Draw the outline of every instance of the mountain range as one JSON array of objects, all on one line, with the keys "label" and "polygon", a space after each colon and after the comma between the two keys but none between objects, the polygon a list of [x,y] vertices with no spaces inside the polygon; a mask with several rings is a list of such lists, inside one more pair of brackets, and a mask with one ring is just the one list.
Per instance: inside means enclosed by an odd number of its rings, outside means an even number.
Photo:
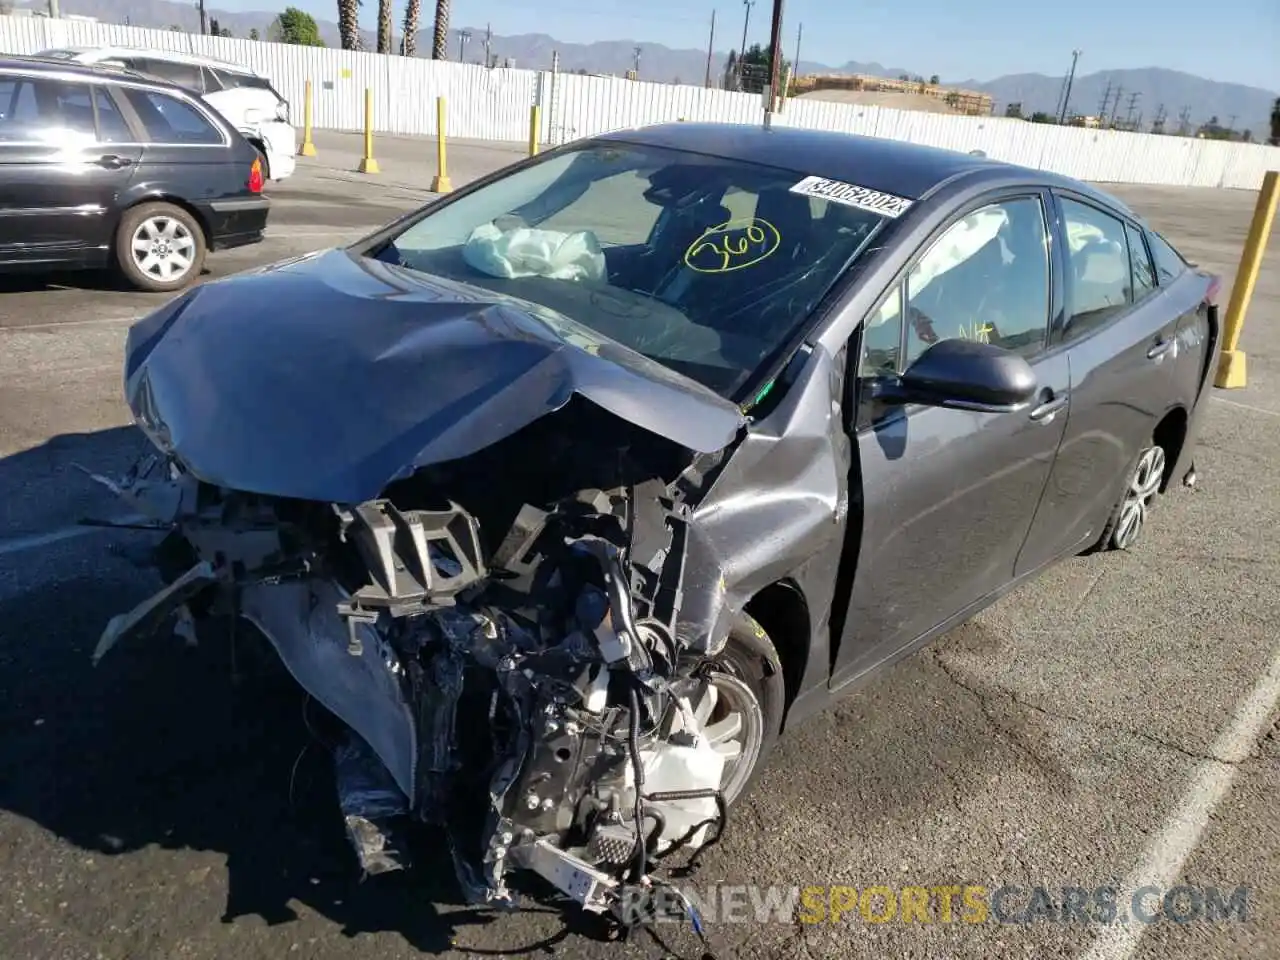
[{"label": "mountain range", "polygon": [[[1106,114],[1149,124],[1163,113],[1168,131],[1177,131],[1181,115],[1192,130],[1215,118],[1223,126],[1252,131],[1254,139],[1265,141],[1276,91],[1218,81],[1158,67],[1100,71],[1074,78],[1070,109],[1078,114],[1097,115],[1108,91]],[[653,81],[702,84],[709,69],[706,49],[673,49],[660,44],[618,39],[584,44],[564,43],[542,33],[511,36],[493,34],[489,50],[501,63],[509,59],[518,67],[548,70],[557,51],[561,70],[620,75],[633,67],[638,46],[640,78]],[[143,27],[177,27],[194,33],[200,28],[196,5],[165,0],[60,0],[60,11]],[[1017,74],[987,80],[942,78],[942,83],[991,94],[1000,114],[1010,103],[1021,103],[1023,114],[1056,111],[1064,83],[1063,75]],[[837,66],[802,59],[799,73],[862,74],[894,78],[904,75],[929,77],[928,63],[909,68],[887,67],[875,62],[849,61]],[[264,36],[276,12],[229,12],[206,7],[206,15],[237,37],[247,37],[252,29]],[[485,28],[472,27],[450,30],[449,58],[483,63]],[[423,13],[428,19],[417,38],[418,56],[431,55],[431,4],[423,4]],[[320,33],[327,45],[338,46],[339,38],[337,23],[317,18]],[[711,57],[710,72],[713,82],[723,73],[727,52],[717,52]],[[13,6],[46,9],[44,0],[8,0]],[[364,48],[372,51],[376,45],[372,32],[362,31]]]}]

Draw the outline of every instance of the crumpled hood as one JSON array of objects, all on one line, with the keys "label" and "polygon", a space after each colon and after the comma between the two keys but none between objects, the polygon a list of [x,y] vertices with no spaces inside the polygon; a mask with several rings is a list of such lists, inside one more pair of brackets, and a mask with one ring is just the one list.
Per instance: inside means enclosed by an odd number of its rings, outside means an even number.
[{"label": "crumpled hood", "polygon": [[270,495],[353,504],[378,496],[387,484],[429,464],[460,458],[487,447],[557,409],[576,393],[620,417],[698,452],[711,452],[728,445],[745,419],[738,407],[695,383],[552,311],[463,284],[416,274],[336,249],[196,288],[131,327],[126,347],[125,392],[138,422],[161,448],[174,454],[199,478],[216,485]]}]

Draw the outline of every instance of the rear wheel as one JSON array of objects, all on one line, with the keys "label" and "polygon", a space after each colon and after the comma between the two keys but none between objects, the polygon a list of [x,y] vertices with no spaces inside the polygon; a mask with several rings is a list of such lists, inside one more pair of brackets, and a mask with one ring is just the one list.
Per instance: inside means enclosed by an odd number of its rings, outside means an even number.
[{"label": "rear wheel", "polygon": [[1167,462],[1164,448],[1154,441],[1140,452],[1129,472],[1124,490],[1098,542],[1098,550],[1126,550],[1132,548],[1139,540],[1146,526],[1151,506],[1162,485]]},{"label": "rear wheel", "polygon": [[202,228],[193,215],[177,205],[159,202],[144,204],[128,210],[122,218],[116,234],[116,260],[123,275],[136,288],[151,292],[171,292],[184,288],[199,277],[207,250]]}]

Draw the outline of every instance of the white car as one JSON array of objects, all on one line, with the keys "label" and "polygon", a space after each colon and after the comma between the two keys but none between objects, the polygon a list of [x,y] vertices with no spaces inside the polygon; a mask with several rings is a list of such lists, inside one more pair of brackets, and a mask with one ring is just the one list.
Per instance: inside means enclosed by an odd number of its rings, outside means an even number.
[{"label": "white car", "polygon": [[43,58],[115,65],[176,83],[197,93],[234,126],[259,151],[265,168],[264,179],[283,180],[292,174],[296,165],[297,133],[291,122],[289,102],[277,92],[268,79],[243,66],[210,58],[170,51],[124,47],[47,49],[35,55]]}]

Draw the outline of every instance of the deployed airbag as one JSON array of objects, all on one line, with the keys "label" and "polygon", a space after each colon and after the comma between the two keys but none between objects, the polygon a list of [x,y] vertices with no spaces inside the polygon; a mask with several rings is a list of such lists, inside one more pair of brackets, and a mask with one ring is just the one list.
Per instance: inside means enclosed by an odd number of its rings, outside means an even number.
[{"label": "deployed airbag", "polygon": [[572,233],[524,227],[503,230],[491,223],[475,228],[463,248],[463,259],[473,268],[487,275],[499,278],[537,277],[575,281],[602,281],[606,275],[606,263],[596,236],[587,230]]}]

